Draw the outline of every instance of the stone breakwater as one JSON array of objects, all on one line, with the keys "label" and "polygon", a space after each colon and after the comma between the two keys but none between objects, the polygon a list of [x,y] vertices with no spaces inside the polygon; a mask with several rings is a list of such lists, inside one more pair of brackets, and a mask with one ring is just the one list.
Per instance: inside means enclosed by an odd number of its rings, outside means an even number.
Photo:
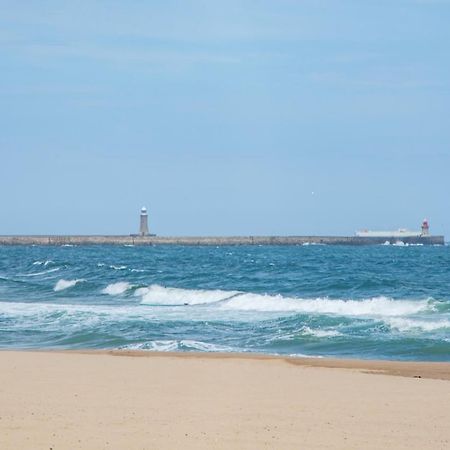
[{"label": "stone breakwater", "polygon": [[359,246],[364,245],[398,244],[419,245],[444,245],[444,236],[422,236],[418,237],[390,238],[346,236],[244,236],[216,237],[201,236],[179,237],[157,236],[111,235],[51,235],[43,236],[21,235],[19,236],[0,236],[0,245],[211,245],[215,246],[236,245],[351,245]]}]

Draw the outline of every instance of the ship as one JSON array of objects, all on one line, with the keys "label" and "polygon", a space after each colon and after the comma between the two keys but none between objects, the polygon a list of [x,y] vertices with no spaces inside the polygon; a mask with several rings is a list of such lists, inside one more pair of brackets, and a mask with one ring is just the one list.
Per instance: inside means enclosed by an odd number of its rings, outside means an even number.
[{"label": "ship", "polygon": [[420,231],[414,231],[403,228],[393,231],[382,231],[360,230],[355,233],[355,237],[362,238],[375,239],[377,240],[382,239],[386,239],[385,244],[405,244],[409,243],[412,244],[435,243],[436,241],[433,236],[430,235],[429,221],[425,218],[422,223]]}]

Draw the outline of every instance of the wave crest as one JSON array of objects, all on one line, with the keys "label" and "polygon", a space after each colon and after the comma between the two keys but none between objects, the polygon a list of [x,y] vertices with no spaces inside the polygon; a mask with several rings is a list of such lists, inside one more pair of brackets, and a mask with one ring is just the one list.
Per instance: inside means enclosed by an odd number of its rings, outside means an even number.
[{"label": "wave crest", "polygon": [[352,300],[321,298],[314,299],[287,297],[280,295],[274,295],[251,293],[236,291],[189,289],[174,288],[157,285],[152,285],[146,288],[140,288],[135,291],[135,296],[142,296],[141,304],[154,305],[191,305],[216,304],[220,309],[227,310],[265,312],[278,312],[314,314],[331,314],[343,316],[369,316],[392,317],[410,315],[435,309],[428,300],[396,300],[383,296],[358,300]]},{"label": "wave crest", "polygon": [[118,283],[113,283],[108,285],[107,287],[102,290],[102,293],[114,296],[122,294],[128,290],[132,287],[130,283],[126,282],[116,282]]},{"label": "wave crest", "polygon": [[32,273],[28,274],[18,274],[18,276],[27,277],[31,277],[44,275],[55,272],[60,270],[60,268],[59,267],[55,267],[41,272]]},{"label": "wave crest", "polygon": [[142,298],[141,304],[158,305],[196,305],[214,303],[220,302],[241,294],[239,291],[207,290],[200,290],[165,287],[158,285],[152,285],[145,288],[140,288],[135,291],[135,295],[143,297]]},{"label": "wave crest", "polygon": [[396,300],[382,296],[373,298],[358,300],[351,300],[320,298],[312,299],[290,298],[279,295],[274,296],[249,293],[240,295],[233,298],[221,306],[221,308],[248,311],[273,312],[291,312],[313,314],[332,314],[344,316],[401,316],[413,314],[430,309],[429,302],[422,300],[418,301],[404,300]]},{"label": "wave crest", "polygon": [[57,292],[70,288],[78,284],[78,283],[86,281],[85,279],[81,279],[69,280],[59,279],[54,288],[54,291]]}]

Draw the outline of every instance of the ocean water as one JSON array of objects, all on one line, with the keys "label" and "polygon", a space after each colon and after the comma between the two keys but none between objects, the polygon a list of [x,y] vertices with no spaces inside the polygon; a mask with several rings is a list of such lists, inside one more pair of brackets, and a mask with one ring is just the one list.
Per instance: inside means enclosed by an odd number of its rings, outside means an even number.
[{"label": "ocean water", "polygon": [[435,360],[450,361],[450,247],[390,246],[357,247],[356,246],[258,246],[214,247],[157,246],[153,247],[111,246],[48,247],[30,246],[0,246],[0,349],[58,349],[140,349],[152,351],[213,351],[254,352],[270,354],[411,360]]}]

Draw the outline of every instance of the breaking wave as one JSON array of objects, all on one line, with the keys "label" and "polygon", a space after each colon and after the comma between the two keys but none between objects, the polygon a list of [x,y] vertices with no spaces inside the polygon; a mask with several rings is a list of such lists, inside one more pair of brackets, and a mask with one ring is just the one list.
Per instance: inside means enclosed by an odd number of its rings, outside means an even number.
[{"label": "breaking wave", "polygon": [[275,312],[291,312],[311,314],[332,314],[344,316],[403,316],[425,311],[430,309],[430,305],[428,301],[424,301],[396,300],[382,296],[368,299],[356,300],[349,300],[322,298],[311,299],[293,298],[284,297],[280,295],[272,296],[249,293],[236,296],[221,306],[224,309],[232,309],[248,311]]},{"label": "breaking wave", "polygon": [[54,287],[54,291],[57,292],[73,287],[79,283],[82,282],[86,281],[85,279],[81,279],[67,280],[62,279],[58,281]]},{"label": "breaking wave", "polygon": [[141,304],[156,305],[196,305],[220,302],[221,301],[231,298],[236,295],[240,295],[240,291],[207,290],[195,290],[165,287],[158,285],[151,285],[151,286],[137,289],[134,295],[143,297],[142,298]]},{"label": "breaking wave", "polygon": [[102,290],[102,293],[114,296],[122,294],[128,290],[132,287],[130,283],[126,282],[116,282],[118,283],[113,283],[108,285],[107,287]]},{"label": "breaking wave", "polygon": [[313,314],[331,314],[345,316],[382,316],[388,317],[405,316],[435,309],[433,305],[429,300],[396,300],[383,296],[359,300],[349,300],[322,298],[310,299],[285,297],[281,295],[272,295],[219,290],[196,290],[165,287],[158,285],[152,285],[146,288],[140,288],[135,291],[135,295],[142,297],[141,304],[156,305],[197,305],[217,303],[222,310],[250,311],[261,312],[287,312]]}]

